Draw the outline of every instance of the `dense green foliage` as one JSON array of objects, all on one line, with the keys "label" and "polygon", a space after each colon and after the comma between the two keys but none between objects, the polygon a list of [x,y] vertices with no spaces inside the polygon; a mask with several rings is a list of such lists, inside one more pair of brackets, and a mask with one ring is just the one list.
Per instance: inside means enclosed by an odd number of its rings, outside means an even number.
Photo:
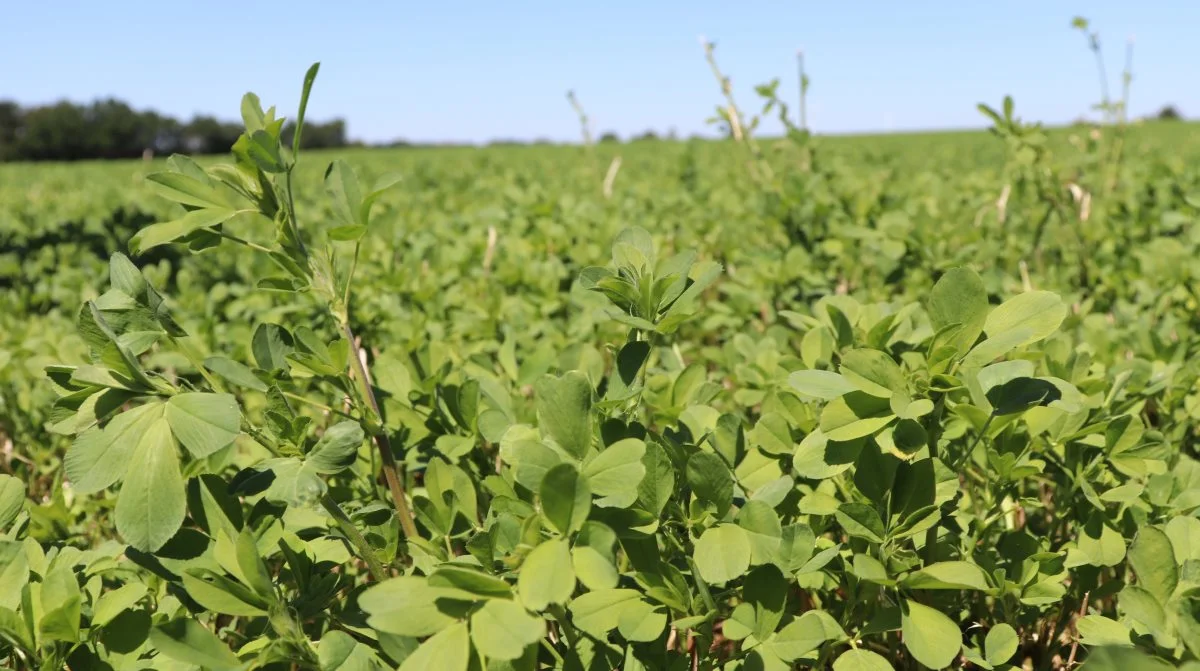
[{"label": "dense green foliage", "polygon": [[[0,161],[24,161],[138,158],[148,152],[226,153],[242,132],[242,124],[222,121],[210,116],[197,116],[189,121],[182,121],[151,111],[136,111],[123,101],[107,98],[85,105],[62,101],[49,105],[25,107],[11,101],[0,100]],[[309,123],[304,134],[304,148],[338,148],[348,145],[344,120],[336,119],[325,123]],[[295,127],[290,125],[282,131],[289,142]]]},{"label": "dense green foliage", "polygon": [[0,657],[13,669],[506,669],[1069,668],[1174,668],[1200,659],[1199,295],[1200,149],[1184,124],[1043,131],[1015,120],[1010,102],[992,111],[993,133],[830,139],[795,131],[778,141],[406,152],[304,153],[280,138],[283,122],[248,95],[232,160],[0,167],[0,443]]}]

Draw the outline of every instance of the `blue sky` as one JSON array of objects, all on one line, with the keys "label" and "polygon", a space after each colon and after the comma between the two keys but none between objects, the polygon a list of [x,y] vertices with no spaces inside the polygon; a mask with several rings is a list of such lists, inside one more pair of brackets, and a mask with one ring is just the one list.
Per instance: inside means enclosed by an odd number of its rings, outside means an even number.
[{"label": "blue sky", "polygon": [[1195,85],[1200,56],[1194,45],[1200,2],[1179,0],[1144,3],[1112,1],[1068,3],[1055,0],[816,3],[733,0],[569,2],[322,2],[295,0],[275,3],[118,1],[110,3],[12,3],[0,32],[0,96],[28,104],[112,96],[178,116],[206,113],[235,119],[241,94],[250,89],[291,116],[303,73],[311,61],[323,62],[309,112],[315,118],[345,117],[351,137],[368,140],[481,141],[496,138],[575,140],[580,130],[564,93],[573,88],[591,116],[596,134],[611,129],[623,137],[648,129],[685,135],[708,130],[704,122],[721,98],[697,40],[702,33],[718,44],[717,58],[733,80],[739,104],[748,109],[758,104],[752,86],[779,76],[784,99],[796,100],[795,50],[804,48],[810,76],[809,121],[814,131],[835,133],[981,126],[975,103],[1013,95],[1022,118],[1062,124],[1080,116],[1099,98],[1096,70],[1082,35],[1068,27],[1073,15],[1084,14],[1101,34],[1112,90],[1118,91],[1126,38],[1136,34],[1132,112],[1144,115],[1172,102],[1188,114],[1200,114],[1200,92]]}]

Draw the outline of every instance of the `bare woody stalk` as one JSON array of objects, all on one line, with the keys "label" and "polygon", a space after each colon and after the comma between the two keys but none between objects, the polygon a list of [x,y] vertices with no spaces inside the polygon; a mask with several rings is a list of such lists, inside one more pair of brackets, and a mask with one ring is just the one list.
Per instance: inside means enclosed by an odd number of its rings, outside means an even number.
[{"label": "bare woody stalk", "polygon": [[606,199],[611,198],[613,186],[617,175],[621,166],[622,161],[620,156],[615,156],[610,164],[603,182],[603,194]]},{"label": "bare woody stalk", "polygon": [[582,136],[585,147],[590,147],[594,144],[588,117],[584,109],[578,100],[573,90],[567,91],[567,98],[570,103],[577,114],[580,122]]},{"label": "bare woody stalk", "polygon": [[751,133],[747,131],[741,112],[734,99],[731,80],[721,72],[715,58],[715,44],[701,35],[700,41],[705,53],[705,57],[715,77],[726,100],[725,117],[736,142],[747,148],[751,156],[748,166],[751,176],[757,179],[773,180],[773,171],[765,160],[759,147]]},{"label": "bare woody stalk", "polygon": [[809,79],[805,70],[804,53],[803,49],[798,49],[797,54],[799,81],[799,126],[801,130],[807,130],[806,100],[809,83]]},{"label": "bare woody stalk", "polygon": [[1118,130],[1109,159],[1109,165],[1108,178],[1105,183],[1105,197],[1115,189],[1119,173],[1119,168],[1123,152],[1123,147],[1127,130],[1130,90],[1132,79],[1132,69],[1134,42],[1134,38],[1131,34],[1126,44],[1125,64],[1122,76],[1122,95],[1118,119]]},{"label": "bare woody stalk", "polygon": [[[359,385],[364,403],[368,406],[367,410],[373,415],[371,421],[373,438],[381,458],[381,467],[397,512],[404,535],[408,540],[419,536],[407,499],[402,474],[395,458],[386,429],[379,425],[382,413],[371,384],[368,369],[355,350],[350,357],[354,377]],[[354,350],[358,348],[354,345],[357,341],[347,319],[343,319],[341,323],[343,335]]]}]

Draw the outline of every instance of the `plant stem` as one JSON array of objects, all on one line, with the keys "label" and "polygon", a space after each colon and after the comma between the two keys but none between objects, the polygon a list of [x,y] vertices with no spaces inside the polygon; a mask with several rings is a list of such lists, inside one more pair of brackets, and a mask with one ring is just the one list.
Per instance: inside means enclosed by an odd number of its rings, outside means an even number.
[{"label": "plant stem", "polygon": [[[381,466],[400,520],[401,527],[406,539],[419,537],[407,500],[402,478],[385,428],[379,427],[373,434],[373,438],[381,457]],[[361,389],[363,398],[373,416],[372,423],[377,422],[382,416],[381,410],[370,384],[366,368],[358,354],[356,340],[347,319],[342,321],[343,336],[347,339],[351,350],[350,357],[352,369]]]},{"label": "plant stem", "polygon": [[584,146],[590,148],[593,144],[593,139],[591,134],[588,116],[576,97],[574,91],[570,89],[567,93],[568,100],[577,114],[579,118]]},{"label": "plant stem", "polygon": [[328,493],[321,498],[321,504],[334,520],[344,535],[356,548],[361,558],[366,562],[371,578],[375,581],[382,581],[388,577],[388,573],[376,556],[373,550],[365,538],[338,504]]},{"label": "plant stem", "polygon": [[343,299],[343,305],[349,306],[350,302],[350,294],[353,284],[353,280],[358,263],[361,246],[361,240],[355,242],[355,245],[352,260],[346,280]]},{"label": "plant stem", "polygon": [[990,414],[977,435],[976,438],[955,463],[953,470],[956,473],[960,472],[974,450],[978,445],[987,431],[995,416],[994,414]]},{"label": "plant stem", "polygon": [[801,130],[807,130],[806,109],[806,96],[808,85],[808,80],[805,71],[803,50],[798,50],[797,54],[799,78],[799,126]]},{"label": "plant stem", "polygon": [[312,406],[332,414],[336,414],[351,419],[358,419],[343,411],[322,403],[304,397],[294,393],[281,390],[281,393],[286,397]]},{"label": "plant stem", "polygon": [[293,195],[292,178],[292,173],[294,169],[294,164],[286,170],[286,194],[288,217],[297,246],[302,256],[308,257],[308,253],[301,236],[297,218]]},{"label": "plant stem", "polygon": [[182,339],[172,336],[168,336],[171,342],[182,354],[212,388],[216,392],[220,393],[225,391],[224,385],[217,379],[213,377],[203,365],[195,351]]},{"label": "plant stem", "polygon": [[560,605],[555,604],[550,606],[548,610],[559,624],[562,631],[566,639],[570,650],[578,650],[578,634],[569,621],[567,615],[566,610]]},{"label": "plant stem", "polygon": [[239,237],[222,230],[214,229],[215,231],[220,237],[245,246],[257,251],[269,254],[272,253],[270,249],[261,245]]}]

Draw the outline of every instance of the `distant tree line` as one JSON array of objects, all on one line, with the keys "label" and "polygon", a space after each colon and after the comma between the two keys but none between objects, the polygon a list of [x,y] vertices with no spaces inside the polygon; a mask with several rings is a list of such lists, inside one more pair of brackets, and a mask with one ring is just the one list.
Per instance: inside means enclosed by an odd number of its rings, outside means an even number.
[{"label": "distant tree line", "polygon": [[[43,106],[24,107],[12,101],[0,101],[0,161],[19,161],[139,158],[148,150],[160,154],[183,152],[190,154],[221,153],[228,151],[242,131],[241,123],[222,121],[210,116],[197,116],[186,122],[151,111],[136,111],[125,102],[107,98],[84,105],[65,101]],[[304,148],[328,148],[348,146],[344,119],[336,119],[325,123],[306,121],[302,142]],[[285,141],[290,144],[295,125],[288,124],[284,129]]]}]

